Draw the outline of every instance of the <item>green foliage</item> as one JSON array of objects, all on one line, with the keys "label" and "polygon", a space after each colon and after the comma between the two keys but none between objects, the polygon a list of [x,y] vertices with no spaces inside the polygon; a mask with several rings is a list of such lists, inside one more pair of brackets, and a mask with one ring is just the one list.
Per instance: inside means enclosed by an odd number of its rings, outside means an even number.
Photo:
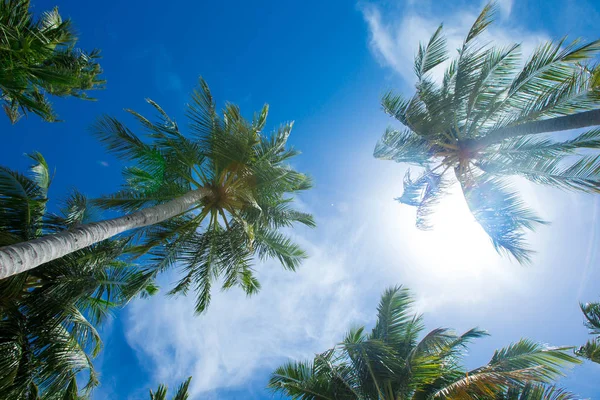
[{"label": "green foliage", "polygon": [[[104,321],[113,307],[122,306],[141,291],[154,289],[152,282],[132,265],[118,260],[127,247],[127,240],[119,239],[102,242],[31,270],[0,281],[0,386],[0,398],[15,399],[79,399],[76,375],[87,381],[82,392],[87,393],[99,382],[91,360],[99,353],[102,344],[96,326]],[[42,154],[36,153],[30,156],[35,162],[28,177],[0,166],[0,245],[9,245],[67,229],[90,221],[91,212],[84,196],[75,192],[66,201],[61,213],[55,214],[46,211],[47,196],[51,174]]]},{"label": "green foliage", "polygon": [[[425,169],[420,178],[413,181],[408,173],[404,182],[404,195],[396,200],[417,207],[417,226],[422,229],[431,229],[427,219],[452,182],[448,176],[452,173],[460,184],[472,213],[488,234],[497,250],[511,255],[521,263],[529,262],[532,251],[526,245],[524,233],[544,221],[531,212],[503,177],[522,176],[534,182],[564,189],[595,193],[600,192],[600,129],[593,129],[573,139],[559,140],[526,134],[527,126],[532,133],[536,123],[600,108],[599,69],[588,64],[600,50],[600,41],[585,43],[579,40],[568,43],[565,39],[540,45],[528,59],[521,63],[520,44],[503,47],[492,47],[480,36],[493,21],[497,6],[492,2],[486,6],[473,25],[457,54],[448,64],[441,82],[435,82],[430,72],[449,59],[441,25],[426,44],[420,46],[414,64],[417,81],[415,94],[409,98],[389,92],[382,99],[383,110],[404,125],[402,130],[388,129],[375,148],[374,154],[377,158],[416,165]],[[510,130],[519,127],[519,135]],[[587,125],[599,124],[594,120]]]},{"label": "green foliage", "polygon": [[589,303],[580,305],[582,311],[585,317],[585,325],[589,330],[591,335],[596,335],[596,337],[590,340],[583,346],[576,350],[576,354],[589,360],[600,364],[600,303]]},{"label": "green foliage", "polygon": [[503,349],[496,351],[488,364],[470,371],[463,369],[461,360],[471,340],[488,335],[484,331],[474,328],[460,335],[444,328],[435,329],[422,336],[424,328],[422,316],[412,312],[413,298],[407,289],[396,287],[385,291],[379,304],[376,325],[369,334],[364,327],[351,329],[344,340],[333,348],[315,356],[313,362],[290,362],[276,369],[270,378],[269,387],[275,391],[294,399],[362,399],[456,399],[571,399],[567,393],[547,385],[562,375],[562,368],[578,363],[577,359],[568,353],[569,348],[551,348],[523,339]]},{"label": "green foliage", "polygon": [[[189,377],[186,381],[179,386],[177,391],[175,395],[171,400],[187,400],[189,396],[188,392],[190,383],[192,378],[193,377]],[[156,392],[150,391],[150,400],[167,400],[167,396],[168,388],[166,385],[160,384]]]},{"label": "green foliage", "polygon": [[57,8],[44,12],[37,21],[29,11],[30,4],[29,0],[0,0],[0,100],[8,117],[14,123],[24,114],[31,112],[48,121],[56,121],[57,117],[48,99],[48,95],[61,97],[70,96],[89,100],[85,91],[102,88],[104,81],[98,78],[102,71],[98,63],[99,51],[85,52],[75,48],[77,40],[70,20],[62,20]]},{"label": "green foliage", "polygon": [[295,270],[307,255],[281,230],[291,227],[297,223],[312,227],[314,223],[312,215],[293,209],[293,196],[311,187],[310,177],[296,171],[286,163],[299,152],[286,146],[293,124],[285,124],[269,135],[262,134],[269,108],[265,105],[252,121],[244,119],[238,107],[227,103],[220,117],[207,84],[200,79],[200,87],[194,91],[187,109],[190,135],[184,135],[176,124],[157,103],[147,100],[157,113],[157,121],[152,121],[134,111],[128,110],[143,127],[146,137],[142,139],[119,121],[107,116],[98,121],[93,130],[109,151],[130,164],[123,172],[125,183],[121,191],[95,201],[100,207],[129,212],[167,202],[196,189],[208,190],[209,195],[185,213],[168,220],[134,232],[134,256],[145,256],[149,266],[147,273],[152,275],[176,265],[183,275],[170,294],[187,294],[191,288],[197,293],[196,312],[203,312],[209,304],[212,285],[217,278],[222,278],[223,290],[238,285],[248,294],[256,293],[260,286],[251,267],[255,259],[277,259],[285,269]]},{"label": "green foliage", "polygon": [[558,388],[554,386],[550,386],[538,384],[531,384],[529,383],[522,387],[512,387],[505,392],[498,395],[493,399],[498,400],[574,400],[579,399],[579,397],[563,389]]}]

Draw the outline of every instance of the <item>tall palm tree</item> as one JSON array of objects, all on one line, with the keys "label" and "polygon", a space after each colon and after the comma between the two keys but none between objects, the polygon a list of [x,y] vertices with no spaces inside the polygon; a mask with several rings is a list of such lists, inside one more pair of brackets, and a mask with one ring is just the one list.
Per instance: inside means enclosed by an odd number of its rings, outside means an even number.
[{"label": "tall palm tree", "polygon": [[[122,305],[141,291],[152,292],[156,289],[137,268],[119,260],[127,245],[127,240],[112,240],[99,243],[48,263],[39,268],[0,280],[0,399],[78,399],[77,376],[85,382],[84,395],[98,383],[92,360],[101,349],[101,339],[96,329],[114,307]],[[4,245],[28,240],[45,234],[72,228],[94,216],[82,195],[75,193],[68,199],[62,212],[56,215],[46,211],[51,174],[43,157],[37,152],[31,156],[36,163],[31,178],[0,166],[0,243]]]},{"label": "tall palm tree", "polygon": [[[189,377],[186,381],[179,386],[177,391],[174,397],[172,397],[172,400],[187,400],[189,396],[188,391],[189,387],[192,377]],[[161,383],[155,393],[150,389],[150,400],[167,400],[167,395],[168,387]]]},{"label": "tall palm tree", "polygon": [[590,340],[583,346],[576,350],[576,354],[589,360],[600,364],[600,302],[593,303],[581,304],[580,306],[586,320],[585,325],[589,330],[591,335],[596,335],[596,337]]},{"label": "tall palm tree", "polygon": [[9,119],[14,123],[24,114],[31,112],[38,115],[47,121],[57,121],[57,116],[46,96],[70,96],[87,99],[86,91],[103,87],[104,82],[99,76],[102,71],[98,63],[99,51],[85,52],[75,48],[77,39],[70,20],[62,20],[57,8],[42,14],[39,19],[35,19],[29,9],[30,0],[0,0],[0,100]]},{"label": "tall palm tree", "polygon": [[569,348],[549,348],[524,339],[495,352],[488,364],[470,371],[465,370],[461,365],[461,358],[471,340],[487,335],[484,331],[474,328],[460,335],[443,328],[434,329],[419,340],[420,333],[424,330],[423,316],[411,313],[413,298],[407,289],[395,287],[385,291],[379,304],[377,321],[371,333],[367,333],[365,327],[351,329],[342,342],[326,352],[316,355],[312,362],[290,362],[276,369],[271,378],[268,386],[275,391],[295,399],[358,399],[362,400],[431,399],[491,399],[506,393],[510,389],[523,389],[529,384],[547,384],[562,374],[560,369],[580,362],[567,352]]},{"label": "tall palm tree", "polygon": [[198,292],[197,311],[203,311],[209,302],[212,282],[221,275],[224,287],[241,286],[248,294],[253,293],[260,287],[251,269],[253,258],[277,258],[286,269],[294,270],[305,256],[304,252],[280,230],[296,223],[314,227],[313,216],[292,209],[293,195],[312,186],[307,176],[292,169],[286,162],[299,152],[285,147],[293,124],[284,124],[269,136],[262,136],[268,110],[267,105],[250,122],[243,118],[238,107],[227,103],[221,118],[217,113],[215,104],[206,83],[201,79],[199,90],[194,91],[188,110],[190,136],[184,136],[177,125],[156,103],[149,101],[159,115],[158,122],[152,122],[136,112],[130,111],[144,127],[150,141],[146,143],[115,118],[104,117],[96,124],[94,131],[107,148],[123,160],[135,164],[124,169],[125,184],[122,191],[97,201],[100,206],[125,212],[123,217],[80,226],[74,229],[20,244],[0,248],[0,278],[32,268],[56,258],[133,229],[137,255],[151,254],[147,257],[153,265],[147,274],[153,274],[177,263],[184,275],[172,292],[186,293],[191,286]]},{"label": "tall palm tree", "polygon": [[[399,201],[417,208],[417,226],[422,229],[431,229],[430,214],[453,182],[451,175],[459,182],[471,212],[490,237],[496,250],[513,256],[521,263],[529,261],[531,253],[524,240],[524,233],[545,222],[527,208],[505,178],[511,176],[521,176],[533,182],[563,189],[594,193],[600,192],[600,128],[595,128],[572,138],[565,135],[560,140],[539,134],[600,125],[600,75],[588,63],[600,50],[600,41],[585,43],[580,40],[549,42],[537,48],[521,67],[520,44],[500,48],[490,46],[480,37],[493,20],[496,8],[491,2],[483,10],[471,28],[456,57],[450,61],[441,25],[426,44],[421,45],[415,59],[414,67],[417,79],[415,94],[410,99],[390,92],[381,99],[384,111],[405,125],[400,131],[389,127],[373,152],[377,158],[416,165],[424,169],[416,178],[408,171],[404,179],[404,192]],[[441,82],[436,82],[430,71],[449,61]]]}]

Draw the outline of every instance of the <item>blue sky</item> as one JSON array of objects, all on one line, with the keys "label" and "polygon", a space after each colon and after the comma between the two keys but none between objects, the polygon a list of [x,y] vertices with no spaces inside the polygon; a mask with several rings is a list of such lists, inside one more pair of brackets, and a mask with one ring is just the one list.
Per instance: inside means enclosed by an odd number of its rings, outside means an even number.
[{"label": "blue sky", "polygon": [[[451,47],[460,40],[482,6],[481,2],[379,1],[332,0],[227,2],[161,2],[147,1],[107,2],[92,10],[82,2],[63,0],[58,4],[62,15],[73,19],[79,31],[81,47],[102,49],[107,90],[94,93],[99,101],[56,100],[56,108],[64,123],[47,124],[32,116],[11,127],[6,118],[0,118],[4,140],[0,155],[2,164],[23,171],[29,164],[23,153],[39,150],[56,170],[51,195],[60,200],[74,186],[92,197],[118,189],[121,164],[104,150],[89,133],[89,127],[101,113],[131,121],[122,108],[151,113],[143,98],[152,98],[183,126],[185,103],[200,74],[206,78],[217,100],[235,102],[248,115],[270,103],[269,128],[288,120],[296,121],[290,142],[304,153],[294,162],[296,167],[313,175],[316,188],[301,198],[301,206],[315,214],[319,226],[317,230],[299,229],[293,233],[311,256],[298,273],[284,272],[274,262],[256,266],[264,290],[249,299],[237,290],[215,294],[209,312],[199,317],[193,316],[193,299],[158,297],[133,302],[102,330],[106,348],[96,363],[103,379],[94,399],[146,399],[148,390],[163,381],[173,387],[193,374],[192,398],[267,399],[273,396],[264,389],[270,370],[289,358],[304,359],[333,345],[352,324],[373,324],[378,297],[384,288],[401,283],[413,289],[429,330],[442,325],[462,331],[478,325],[493,335],[474,344],[466,361],[472,367],[485,363],[496,349],[525,336],[552,345],[583,344],[587,336],[577,302],[598,299],[598,199],[516,181],[526,200],[553,223],[529,238],[538,252],[531,266],[524,267],[497,256],[484,233],[471,218],[458,192],[441,204],[433,232],[419,232],[414,226],[414,211],[392,201],[400,193],[405,166],[372,159],[373,146],[391,121],[380,111],[379,98],[388,88],[409,93],[412,83],[412,59],[419,41],[425,40],[443,20]],[[538,1],[502,1],[500,19],[489,35],[497,42],[522,42],[525,53],[542,40],[564,36],[597,38],[598,4],[585,0],[547,1],[541,8]],[[598,397],[600,366],[587,364],[574,369],[561,384],[584,397]],[[36,11],[42,11],[54,2],[32,1]],[[174,273],[160,277],[163,288],[175,280]]]}]

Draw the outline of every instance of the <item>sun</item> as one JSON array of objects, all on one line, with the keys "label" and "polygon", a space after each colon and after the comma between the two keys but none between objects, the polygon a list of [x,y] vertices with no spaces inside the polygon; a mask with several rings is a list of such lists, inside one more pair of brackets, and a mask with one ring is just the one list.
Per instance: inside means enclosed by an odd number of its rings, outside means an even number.
[{"label": "sun", "polygon": [[[474,304],[494,298],[510,288],[516,289],[514,279],[516,265],[496,252],[488,235],[477,222],[468,207],[458,184],[451,186],[449,195],[444,197],[436,207],[431,219],[433,226],[431,230],[423,231],[414,227],[415,215],[415,208],[396,203],[392,205],[396,208],[386,220],[390,235],[385,239],[388,243],[395,240],[396,252],[401,255],[396,258],[394,269],[397,273],[398,279],[419,290],[424,300],[429,306],[434,307],[455,303]],[[395,238],[391,231],[395,231]]]}]

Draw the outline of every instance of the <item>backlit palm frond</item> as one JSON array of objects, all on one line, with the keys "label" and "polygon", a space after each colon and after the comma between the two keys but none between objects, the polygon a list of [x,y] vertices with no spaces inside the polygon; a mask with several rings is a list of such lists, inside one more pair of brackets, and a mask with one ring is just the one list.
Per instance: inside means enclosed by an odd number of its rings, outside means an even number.
[{"label": "backlit palm frond", "polygon": [[533,384],[529,383],[522,387],[513,387],[509,389],[504,393],[496,395],[495,400],[576,400],[581,398],[563,389],[557,387],[540,384]]},{"label": "backlit palm frond", "polygon": [[474,217],[490,237],[495,248],[499,252],[505,252],[511,255],[521,263],[529,262],[532,251],[526,247],[524,238],[525,230],[534,230],[536,225],[546,223],[533,212],[529,210],[515,192],[510,190],[506,183],[488,174],[477,175],[459,176],[464,195],[470,210]]},{"label": "backlit palm frond", "polygon": [[576,157],[574,161],[570,161],[566,156],[559,156],[552,158],[537,158],[532,157],[515,160],[505,163],[491,161],[486,163],[482,162],[479,167],[488,173],[498,175],[520,175],[536,183],[542,184],[569,190],[575,190],[592,193],[598,193],[600,190],[600,156],[584,156]]},{"label": "backlit palm frond", "polygon": [[397,162],[404,162],[421,166],[427,165],[431,162],[430,159],[432,153],[430,144],[425,140],[420,137],[409,130],[403,130],[401,131],[388,128],[382,139],[379,140],[374,151],[374,157],[385,160],[393,160]]},{"label": "backlit palm frond", "polygon": [[468,99],[465,118],[467,126],[465,129],[465,137],[470,138],[478,137],[479,133],[477,129],[479,120],[484,116],[490,108],[495,106],[497,102],[502,101],[507,89],[511,82],[514,75],[514,71],[517,67],[520,61],[520,44],[514,44],[503,48],[492,48],[488,50],[483,58]]},{"label": "backlit palm frond", "polygon": [[596,108],[597,104],[600,99],[600,91],[590,88],[590,75],[573,66],[570,75],[566,75],[552,86],[539,91],[520,106],[520,113],[513,123],[517,123],[539,119],[545,119],[567,115]]},{"label": "backlit palm frond", "polygon": [[600,129],[594,129],[585,132],[572,139],[558,142],[546,137],[530,136],[525,136],[508,139],[483,151],[485,161],[498,162],[509,165],[514,161],[523,162],[530,160],[536,160],[545,161],[577,154],[578,149],[600,149]]},{"label": "backlit palm frond", "polygon": [[526,62],[524,66],[511,83],[503,99],[488,109],[480,123],[488,123],[487,128],[480,124],[479,128],[491,130],[511,124],[516,124],[537,119],[548,116],[571,114],[578,111],[589,109],[589,100],[597,102],[597,96],[594,92],[586,93],[589,86],[589,76],[582,74],[578,63],[588,60],[600,51],[600,41],[586,43],[576,40],[567,45],[564,39],[555,43],[549,42],[538,47]]},{"label": "backlit palm frond", "polygon": [[445,61],[448,57],[446,46],[446,40],[442,33],[442,26],[441,24],[426,45],[421,44],[417,54],[415,57],[414,65],[415,73],[420,81],[424,76],[427,73]]},{"label": "backlit palm frond", "polygon": [[445,191],[449,187],[448,183],[444,180],[443,173],[436,173],[430,170],[426,169],[419,177],[413,180],[410,175],[410,169],[406,172],[403,184],[404,188],[403,195],[395,200],[403,204],[417,207],[417,212],[416,227],[422,230],[428,230],[432,228],[429,218]]},{"label": "backlit palm frond", "polygon": [[420,136],[432,138],[436,138],[439,133],[434,130],[429,128],[437,126],[437,120],[433,118],[428,114],[426,105],[417,93],[409,99],[405,99],[404,96],[396,94],[390,91],[383,96],[381,102],[384,111],[389,115],[393,117],[413,132]]},{"label": "backlit palm frond", "polygon": [[465,137],[466,128],[464,125],[469,115],[469,105],[471,97],[471,93],[476,92],[481,79],[481,71],[485,71],[486,66],[488,66],[492,50],[488,49],[486,45],[480,43],[480,36],[487,28],[492,23],[497,12],[497,7],[495,3],[489,2],[483,9],[470,29],[462,45],[458,50],[458,56],[455,64],[451,67],[456,69],[452,74],[453,84],[453,97],[451,107],[454,113],[455,123],[453,134],[456,139]]}]

